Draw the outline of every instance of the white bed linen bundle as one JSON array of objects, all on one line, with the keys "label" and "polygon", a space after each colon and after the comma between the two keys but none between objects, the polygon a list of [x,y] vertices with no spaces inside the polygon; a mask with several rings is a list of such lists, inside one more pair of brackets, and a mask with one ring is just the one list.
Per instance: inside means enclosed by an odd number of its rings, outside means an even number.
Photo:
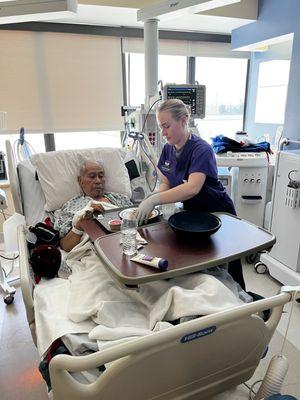
[{"label": "white bed linen bundle", "polygon": [[196,273],[167,280],[153,282],[141,285],[138,291],[123,288],[114,282],[97,255],[92,244],[86,234],[83,239],[66,257],[66,263],[72,269],[72,273],[68,279],[57,278],[39,283],[36,287],[34,295],[36,324],[39,352],[42,356],[56,338],[71,333],[89,333],[90,339],[97,340],[100,349],[128,340],[134,337],[146,335],[158,330],[167,328],[173,325],[167,322],[177,319],[209,314],[242,304],[242,301],[238,298],[236,285],[233,280],[226,282],[226,286],[213,276],[202,273]]}]

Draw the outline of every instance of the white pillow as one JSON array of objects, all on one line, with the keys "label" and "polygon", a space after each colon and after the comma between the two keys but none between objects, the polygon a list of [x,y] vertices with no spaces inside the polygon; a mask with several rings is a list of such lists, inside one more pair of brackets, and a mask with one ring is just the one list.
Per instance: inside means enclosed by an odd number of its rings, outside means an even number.
[{"label": "white pillow", "polygon": [[77,181],[79,170],[84,160],[101,162],[104,167],[106,179],[105,188],[106,192],[115,192],[124,194],[131,198],[131,191],[130,182],[127,170],[123,160],[124,150],[117,148],[95,148],[91,149],[58,151],[36,154],[31,157],[31,162],[36,168],[38,175],[46,200],[45,210],[52,211],[61,208],[64,203],[75,196],[80,195],[81,191],[80,187]]}]

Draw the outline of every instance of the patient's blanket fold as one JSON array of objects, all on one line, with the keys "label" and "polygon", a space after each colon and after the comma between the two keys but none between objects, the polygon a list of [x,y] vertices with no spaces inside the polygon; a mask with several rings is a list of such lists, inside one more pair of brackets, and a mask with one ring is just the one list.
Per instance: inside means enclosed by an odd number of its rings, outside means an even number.
[{"label": "patient's blanket fold", "polygon": [[111,277],[104,267],[86,233],[80,242],[65,258],[65,262],[72,272],[68,279],[55,278],[47,281],[42,281],[35,289],[34,294],[36,327],[38,342],[38,349],[41,356],[56,338],[72,333],[89,333],[90,340],[96,340],[100,350],[113,345],[171,327],[173,321],[180,319],[187,320],[191,318],[216,312],[243,304],[239,298],[237,285],[232,279],[227,272],[207,271],[208,273],[195,273],[180,277],[148,283],[140,285],[139,291],[129,290],[118,285]]},{"label": "patient's blanket fold", "polygon": [[68,280],[57,278],[47,280],[43,278],[38,285],[37,284],[34,291],[35,319],[38,353],[42,356],[56,339],[67,333],[88,333],[95,327],[95,323],[91,320],[85,320],[78,324],[69,319],[67,314],[68,300],[70,292],[70,284]]},{"label": "patient's blanket fold", "polygon": [[[84,241],[68,254],[66,261],[68,265],[72,270],[72,274],[69,278],[70,286],[70,291],[67,314],[70,319],[75,322],[82,322],[90,318],[98,325],[90,332],[90,338],[99,340],[102,344],[112,341],[119,341],[125,338],[141,336],[172,325],[168,323],[183,317],[190,317],[209,314],[242,304],[241,300],[227,287],[213,276],[203,273],[195,273],[171,279],[142,284],[137,291],[125,289],[114,282],[96,254],[92,244]],[[233,290],[236,284],[232,280]]]}]

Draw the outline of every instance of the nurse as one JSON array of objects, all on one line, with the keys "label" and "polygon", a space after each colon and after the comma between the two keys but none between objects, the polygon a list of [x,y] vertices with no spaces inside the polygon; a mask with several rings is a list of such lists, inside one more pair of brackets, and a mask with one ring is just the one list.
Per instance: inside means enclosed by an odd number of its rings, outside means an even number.
[{"label": "nurse", "polygon": [[[190,133],[188,129],[189,113],[184,103],[178,99],[170,99],[161,103],[157,110],[157,123],[167,141],[162,151],[158,164],[161,175],[158,191],[142,201],[138,208],[137,219],[139,224],[146,222],[151,212],[156,205],[178,202],[183,202],[184,210],[194,210],[208,212],[227,212],[236,215],[233,203],[219,179],[216,160],[212,147],[204,140]],[[229,263],[228,271],[244,290],[245,286],[243,276],[241,262],[237,261]]]}]

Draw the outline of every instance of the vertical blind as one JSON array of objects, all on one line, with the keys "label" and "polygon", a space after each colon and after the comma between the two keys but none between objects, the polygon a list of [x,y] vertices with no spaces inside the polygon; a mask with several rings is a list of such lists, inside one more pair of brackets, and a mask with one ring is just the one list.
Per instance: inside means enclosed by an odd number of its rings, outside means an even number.
[{"label": "vertical blind", "polygon": [[7,133],[17,133],[22,125],[27,132],[51,133],[69,131],[77,131],[120,130],[122,123],[120,112],[122,101],[122,81],[120,39],[113,37],[75,34],[39,32],[11,31],[0,31],[0,110],[7,112]]}]

